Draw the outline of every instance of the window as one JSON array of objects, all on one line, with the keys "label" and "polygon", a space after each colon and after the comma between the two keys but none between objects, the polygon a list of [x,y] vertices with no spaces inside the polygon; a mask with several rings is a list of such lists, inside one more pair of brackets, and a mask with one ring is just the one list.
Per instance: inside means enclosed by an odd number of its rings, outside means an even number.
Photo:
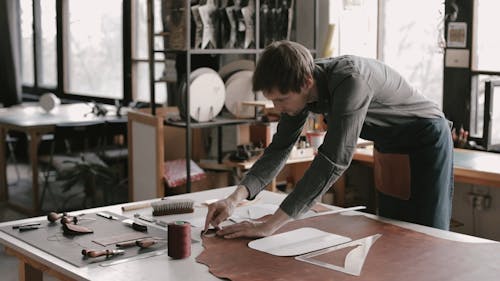
[{"label": "window", "polygon": [[57,88],[57,53],[56,44],[57,40],[56,35],[57,34],[56,27],[56,5],[55,0],[45,0],[39,1],[40,5],[40,22],[41,30],[40,28],[41,38],[40,46],[41,50],[40,53],[41,57],[39,59],[41,68],[39,81],[41,86],[49,88]]},{"label": "window", "polygon": [[438,106],[442,107],[443,87],[443,58],[441,34],[444,26],[443,19],[444,5],[443,1],[427,0],[422,1],[370,0],[330,0],[330,23],[336,24],[333,39],[334,55],[351,54],[379,59],[395,69],[425,96],[435,102]]},{"label": "window", "polygon": [[428,0],[420,1],[380,1],[380,30],[384,31],[379,35],[379,58],[402,74],[405,78],[425,96],[433,101],[442,108],[443,86],[443,55],[440,34],[443,28],[443,17],[444,5],[443,1]]},{"label": "window", "polygon": [[495,81],[488,81],[485,85],[485,111],[484,126],[483,141],[485,146],[487,150],[495,150],[500,151],[500,79]]},{"label": "window", "polygon": [[36,88],[53,89],[57,87],[57,65],[56,36],[56,4],[55,0],[34,1],[30,0],[22,0],[20,5],[21,21],[22,62],[22,75],[23,85]]},{"label": "window", "polygon": [[330,3],[330,23],[335,25],[333,38],[334,46],[331,46],[335,49],[335,55],[342,55],[347,54],[373,58],[377,58],[378,19],[378,1],[374,0],[361,1],[345,0],[332,0]]},{"label": "window", "polygon": [[33,86],[35,81],[34,74],[34,61],[33,38],[33,0],[21,0],[20,5],[21,20],[21,24],[22,60],[22,76],[23,84],[29,86]]},{"label": "window", "polygon": [[[23,92],[38,94],[48,91],[55,92],[68,98],[103,101],[114,99],[130,100],[130,88],[123,89],[130,82],[130,78],[124,78],[124,72],[128,71],[130,58],[124,58],[124,50],[131,44],[123,41],[129,39],[131,31],[123,32],[124,22],[128,24],[130,20],[129,8],[131,0],[109,0],[105,1],[91,0],[20,0],[20,13],[22,53],[22,76]],[[56,25],[62,22],[62,26]]]},{"label": "window", "polygon": [[498,25],[500,24],[500,20],[498,17],[498,13],[500,9],[500,1],[496,0],[475,0],[473,31],[473,53],[472,68],[474,71],[495,72],[500,72],[500,57],[498,54],[498,50],[500,50],[500,38],[498,35]]},{"label": "window", "polygon": [[68,6],[67,63],[67,87],[66,91],[80,95],[93,96],[114,99],[123,99],[123,69],[122,0],[72,0],[66,2]]},{"label": "window", "polygon": [[[134,25],[133,30],[133,55],[132,64],[134,83],[133,89],[135,100],[146,102],[150,101],[149,66],[148,56],[149,56],[148,48],[147,9],[147,0],[138,0],[132,2],[134,6],[133,9],[133,21]],[[164,53],[155,53],[155,79],[157,80],[165,76],[164,70],[165,68]],[[167,83],[155,83],[155,95],[156,103],[165,103],[167,98]],[[161,18],[161,1],[157,0],[154,2],[155,8],[155,33],[161,32],[162,27]],[[163,41],[161,36],[155,36],[154,40],[155,50],[159,50],[163,49]]]},{"label": "window", "polygon": [[[498,18],[498,11],[500,8],[500,3],[496,0],[474,0],[474,14],[472,30],[472,68],[473,74],[471,77],[471,97],[470,120],[470,136],[478,139],[485,148],[488,144],[483,135],[485,128],[484,120],[486,103],[485,102],[485,86],[487,82],[500,80],[500,58],[497,53],[500,48],[500,39],[497,35],[496,27],[500,22]],[[490,136],[495,138],[500,130],[500,124],[496,118],[496,122],[491,122]],[[494,112],[499,113],[500,107],[498,96],[491,105],[490,112]]]}]

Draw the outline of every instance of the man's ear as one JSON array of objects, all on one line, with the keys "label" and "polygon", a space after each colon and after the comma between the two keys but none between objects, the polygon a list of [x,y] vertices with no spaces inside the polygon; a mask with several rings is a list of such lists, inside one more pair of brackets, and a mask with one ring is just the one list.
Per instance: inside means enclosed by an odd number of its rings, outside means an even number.
[{"label": "man's ear", "polygon": [[314,80],[312,76],[308,76],[305,80],[303,86],[302,85],[302,90],[306,92],[310,90],[313,86],[314,84]]}]

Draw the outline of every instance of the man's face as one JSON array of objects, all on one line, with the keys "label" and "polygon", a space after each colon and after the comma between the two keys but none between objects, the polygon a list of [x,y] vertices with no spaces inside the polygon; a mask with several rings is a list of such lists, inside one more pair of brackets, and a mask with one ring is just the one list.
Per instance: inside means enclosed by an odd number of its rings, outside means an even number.
[{"label": "man's face", "polygon": [[262,91],[265,97],[273,102],[275,110],[279,111],[281,113],[285,113],[291,116],[298,115],[306,106],[308,98],[307,99],[307,94],[305,90],[301,93],[291,91],[287,93],[281,93],[278,89],[274,88],[274,89],[266,91]]}]

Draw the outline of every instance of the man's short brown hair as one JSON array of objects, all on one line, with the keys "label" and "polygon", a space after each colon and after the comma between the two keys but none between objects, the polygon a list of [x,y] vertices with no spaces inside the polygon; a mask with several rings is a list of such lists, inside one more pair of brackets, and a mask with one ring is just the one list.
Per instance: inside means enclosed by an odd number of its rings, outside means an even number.
[{"label": "man's short brown hair", "polygon": [[314,61],[312,56],[308,49],[297,43],[289,41],[276,41],[267,46],[263,52],[257,65],[253,77],[253,91],[267,91],[276,88],[283,94],[287,93],[291,91],[296,92],[300,92],[301,88],[305,83],[307,78],[312,76],[314,68]]}]

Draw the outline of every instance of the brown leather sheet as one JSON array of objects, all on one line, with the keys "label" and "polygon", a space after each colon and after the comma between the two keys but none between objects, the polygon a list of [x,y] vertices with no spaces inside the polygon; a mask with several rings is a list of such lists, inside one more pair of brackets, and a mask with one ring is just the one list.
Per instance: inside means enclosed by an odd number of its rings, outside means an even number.
[{"label": "brown leather sheet", "polygon": [[[451,280],[455,281],[476,280],[499,280],[500,272],[500,243],[468,243],[446,240],[360,216],[325,215],[307,219],[294,221],[281,228],[277,233],[304,227],[313,227],[329,232],[347,236],[354,240],[378,233],[383,234],[372,246],[365,261],[361,276],[354,276],[324,268],[296,260],[292,257],[280,257],[250,249],[247,245],[250,239],[227,240],[219,237],[203,237],[203,244],[206,249],[195,259],[199,262],[207,265],[211,273],[218,277],[233,280],[344,280],[404,280],[408,281],[421,280]],[[329,260],[333,264],[339,265],[339,253],[321,256],[321,260]],[[344,250],[343,255],[348,253]]]}]

